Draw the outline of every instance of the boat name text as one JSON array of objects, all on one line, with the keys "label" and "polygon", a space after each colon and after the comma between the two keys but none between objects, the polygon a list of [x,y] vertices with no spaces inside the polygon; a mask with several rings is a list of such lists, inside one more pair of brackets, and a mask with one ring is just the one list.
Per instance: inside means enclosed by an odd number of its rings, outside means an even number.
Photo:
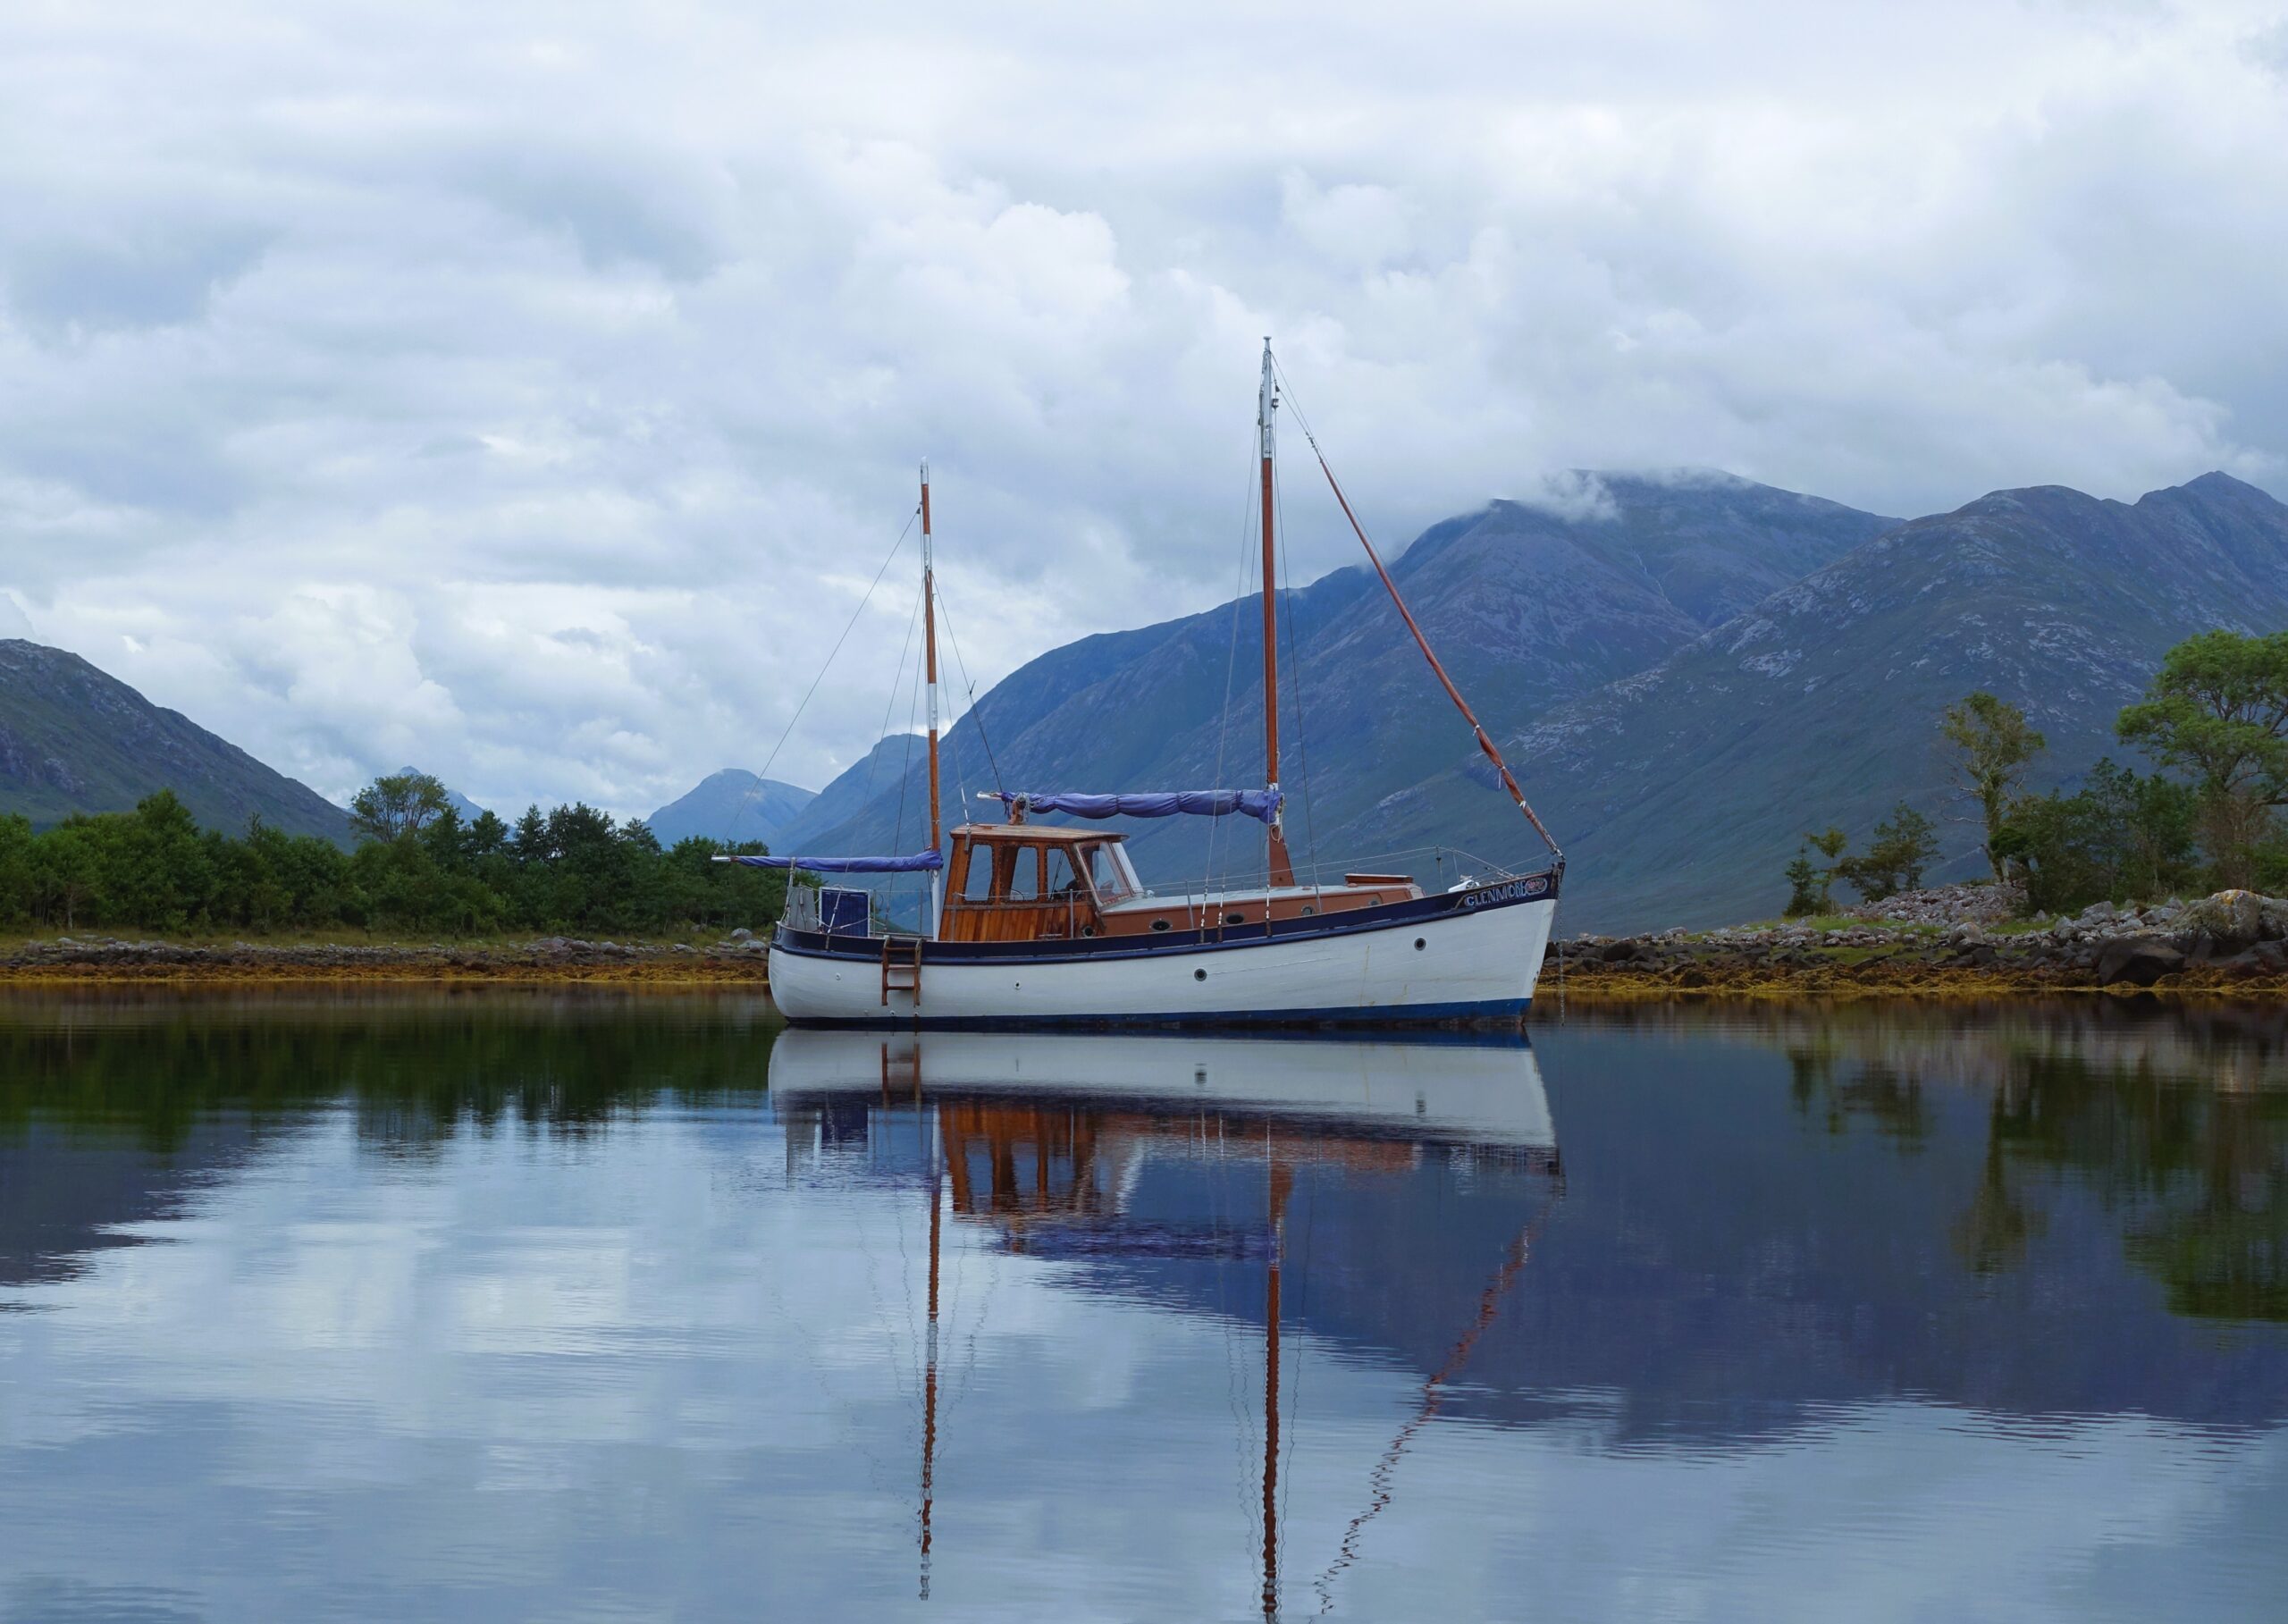
[{"label": "boat name text", "polygon": [[1548,890],[1548,878],[1539,876],[1513,881],[1468,893],[1462,899],[1462,907],[1470,909],[1542,896]]}]

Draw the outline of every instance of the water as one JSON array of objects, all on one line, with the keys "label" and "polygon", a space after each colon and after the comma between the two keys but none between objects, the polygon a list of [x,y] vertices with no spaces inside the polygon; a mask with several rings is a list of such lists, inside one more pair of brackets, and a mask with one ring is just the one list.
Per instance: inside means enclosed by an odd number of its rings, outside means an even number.
[{"label": "water", "polygon": [[0,1001],[0,1617],[13,1619],[1203,1619],[1280,1617],[1661,1619],[2267,1618],[2288,1607],[2288,1013],[2116,1004],[1586,1014],[1536,1026],[1532,1047],[1071,1038],[882,1039],[778,1033],[765,1006],[740,997],[503,993],[355,997],[9,996]]}]

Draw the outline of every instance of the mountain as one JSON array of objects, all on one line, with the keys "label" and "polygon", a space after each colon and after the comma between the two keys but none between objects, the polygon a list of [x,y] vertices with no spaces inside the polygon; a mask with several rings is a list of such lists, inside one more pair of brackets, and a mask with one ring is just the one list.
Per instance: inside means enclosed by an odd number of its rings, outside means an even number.
[{"label": "mountain", "polygon": [[75,654],[29,642],[0,639],[0,812],[21,813],[43,827],[75,812],[123,811],[160,788],[172,788],[204,826],[241,835],[252,815],[282,830],[346,842],[351,837],[348,814],[302,784],[280,774],[172,710],[158,706]]},{"label": "mountain", "polygon": [[815,798],[814,792],[736,769],[725,769],[708,777],[686,795],[659,809],[647,822],[653,834],[665,846],[694,836],[729,841],[761,840],[776,849],[785,825]]},{"label": "mountain", "polygon": [[[1897,521],[1716,473],[1580,474],[1570,483],[1585,498],[1560,511],[1504,501],[1430,526],[1392,568],[1425,632],[1491,726],[1513,725],[1611,681],[1645,669],[1778,588],[1846,553]],[[1085,639],[1042,656],[1004,680],[949,732],[944,758],[948,796],[985,788],[1187,787],[1252,780],[1260,770],[1261,635],[1253,597],[1157,627]],[[1349,568],[1282,595],[1283,772],[1296,844],[1364,814],[1384,795],[1444,770],[1461,732],[1379,584],[1365,568]],[[924,841],[921,754],[901,773],[880,747],[843,775],[786,831],[789,843],[820,854],[909,848]],[[1237,870],[1255,847],[1243,841],[1218,858],[1227,830],[1195,820],[1133,827],[1140,863],[1164,876],[1215,862]]]},{"label": "mountain", "polygon": [[[447,803],[459,816],[464,822],[473,821],[485,811],[457,791],[448,787],[443,787]],[[409,764],[398,770],[399,776],[420,775],[421,770]]]},{"label": "mountain", "polygon": [[[1569,855],[1567,927],[1596,930],[1708,924],[1776,913],[1786,893],[1779,873],[1806,829],[1836,822],[1859,838],[1902,796],[1940,818],[1954,874],[1977,872],[1975,831],[1948,803],[1935,729],[1940,710],[1980,686],[2024,707],[2049,742],[2034,781],[2071,782],[2104,753],[2133,760],[2112,736],[2114,715],[2140,694],[2169,646],[2201,630],[2272,631],[2288,625],[2288,508],[2250,485],[2215,473],[2125,504],[2052,486],[2001,492],[1888,532],[1676,651],[1653,668],[1578,697],[1502,741],[1515,770]],[[1446,839],[1474,850],[1516,849],[1517,817],[1484,773],[1461,762],[1393,794],[1335,831],[1334,849]]]}]

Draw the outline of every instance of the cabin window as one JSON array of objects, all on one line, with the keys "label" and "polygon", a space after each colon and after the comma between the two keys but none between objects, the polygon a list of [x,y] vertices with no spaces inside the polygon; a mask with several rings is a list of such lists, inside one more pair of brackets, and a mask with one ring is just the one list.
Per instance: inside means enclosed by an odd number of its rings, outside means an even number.
[{"label": "cabin window", "polygon": [[1003,893],[1006,900],[1013,902],[1035,902],[1040,899],[1041,863],[1039,847],[1027,845],[1006,848],[1009,861],[1008,879]]},{"label": "cabin window", "polygon": [[1086,888],[1077,875],[1070,854],[1063,848],[1051,848],[1046,854],[1047,879],[1046,894],[1051,900],[1061,900],[1070,897],[1086,898]]},{"label": "cabin window", "polygon": [[1109,843],[1098,843],[1081,847],[1083,859],[1098,900],[1107,905],[1135,896],[1139,891],[1134,876],[1115,846]]},{"label": "cabin window", "polygon": [[973,845],[966,848],[966,875],[960,894],[966,902],[982,905],[989,899],[992,881],[992,853],[989,847]]}]

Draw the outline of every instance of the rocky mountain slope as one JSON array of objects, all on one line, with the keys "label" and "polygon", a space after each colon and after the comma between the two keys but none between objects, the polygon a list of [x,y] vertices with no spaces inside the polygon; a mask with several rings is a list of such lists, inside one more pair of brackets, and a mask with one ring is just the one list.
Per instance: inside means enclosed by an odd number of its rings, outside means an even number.
[{"label": "rocky mountain slope", "polygon": [[172,787],[203,825],[234,834],[243,833],[251,816],[286,832],[349,840],[348,814],[298,781],[286,778],[172,710],[158,706],[75,654],[21,640],[0,640],[0,812],[21,813],[44,827],[75,812],[122,812],[157,789]]},{"label": "rocky mountain slope", "polygon": [[815,798],[815,792],[737,769],[725,769],[709,776],[686,794],[656,811],[646,822],[661,845],[671,846],[684,838],[702,837],[734,842],[761,840],[776,848],[785,826]]},{"label": "rocky mountain slope", "polygon": [[[1951,513],[1905,524],[1767,598],[1643,672],[1578,697],[1504,739],[1504,750],[1569,855],[1567,928],[1596,930],[1708,924],[1775,913],[1786,893],[1779,872],[1806,829],[1835,821],[1859,837],[1903,796],[1937,816],[1950,812],[1934,728],[1941,708],[1981,686],[2025,707],[2050,744],[2035,781],[2068,782],[2102,754],[2124,755],[2110,729],[2174,642],[2213,627],[2256,633],[2288,627],[2288,505],[2219,473],[2124,504],[2053,486],[1995,492]],[[1456,758],[1443,771],[1399,789],[1336,831],[1338,845],[1401,846],[1443,837],[1472,850],[1521,849],[1515,813],[1482,773]],[[1966,821],[1940,822],[1956,862],[1936,874],[1967,872],[1976,837]]]},{"label": "rocky mountain slope", "polygon": [[[1763,596],[1887,529],[1896,521],[1718,474],[1580,476],[1590,500],[1563,514],[1506,501],[1432,526],[1396,561],[1392,569],[1426,633],[1490,724],[1512,723],[1654,662]],[[1255,781],[1260,771],[1261,639],[1253,598],[1160,626],[1085,640],[1041,656],[998,685],[947,736],[947,798],[1002,784],[1031,788],[1180,787]],[[1377,582],[1356,567],[1283,594],[1283,733],[1299,852],[1307,823],[1323,833],[1364,813],[1391,791],[1443,770],[1462,734]],[[921,753],[893,739],[837,780],[786,830],[787,849],[823,854],[912,848],[925,841]],[[1131,830],[1147,870],[1179,872],[1207,862],[1233,871],[1260,862],[1259,846],[1243,837],[1211,852],[1227,830],[1189,819]]]}]

